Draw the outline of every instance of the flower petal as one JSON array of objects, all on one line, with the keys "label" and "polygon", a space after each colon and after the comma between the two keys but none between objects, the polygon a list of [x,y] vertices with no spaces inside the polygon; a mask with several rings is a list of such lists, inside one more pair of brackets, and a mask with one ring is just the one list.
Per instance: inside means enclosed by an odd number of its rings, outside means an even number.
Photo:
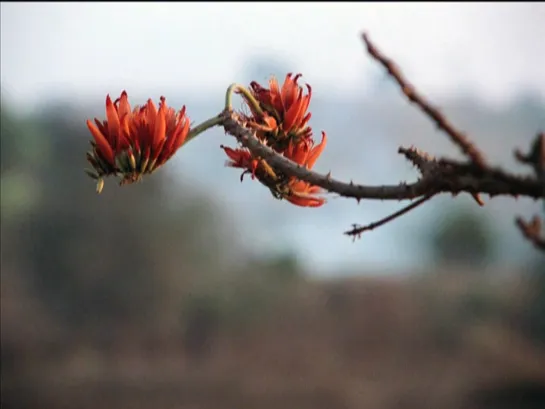
[{"label": "flower petal", "polygon": [[285,109],[289,109],[296,100],[298,96],[299,87],[297,84],[298,79],[303,75],[298,73],[292,80],[292,73],[288,73],[285,80],[284,84],[282,88],[282,98],[284,105]]},{"label": "flower petal", "polygon": [[312,169],[316,161],[321,154],[324,149],[327,142],[327,138],[326,133],[322,131],[322,138],[320,144],[313,148],[310,152],[306,162],[306,165],[308,169]]},{"label": "flower petal", "polygon": [[307,161],[308,155],[310,150],[310,146],[308,142],[304,140],[302,140],[296,143],[290,140],[288,147],[284,154],[286,157],[300,165],[305,165]]},{"label": "flower petal", "polygon": [[117,148],[119,136],[120,123],[119,118],[116,107],[114,105],[109,95],[107,95],[106,102],[106,113],[107,117],[109,142],[115,152]]},{"label": "flower petal", "polygon": [[230,159],[238,166],[235,167],[249,168],[251,160],[251,155],[249,151],[241,149],[237,149],[235,150],[231,148],[222,145],[221,147],[225,152]]},{"label": "flower petal", "polygon": [[322,198],[316,197],[303,197],[295,195],[290,195],[286,197],[286,198],[289,202],[295,205],[303,207],[319,207],[326,203],[326,200]]},{"label": "flower petal", "polygon": [[189,119],[185,118],[179,122],[175,132],[172,136],[169,137],[169,144],[167,149],[163,148],[165,152],[165,160],[166,160],[173,156],[174,153],[182,146],[186,139],[189,132],[190,127],[190,123]]},{"label": "flower petal", "polygon": [[164,101],[162,101],[158,112],[156,116],[155,121],[154,132],[152,137],[151,146],[153,150],[157,150],[159,145],[163,142],[164,144],[166,129],[166,109]]},{"label": "flower petal", "polygon": [[104,158],[110,165],[115,166],[115,157],[112,148],[108,142],[105,137],[93,123],[89,120],[87,120],[87,125],[89,129],[95,140],[97,149]]},{"label": "flower petal", "polygon": [[282,102],[281,97],[279,86],[277,79],[273,76],[269,81],[269,85],[270,89],[269,93],[270,95],[270,103],[278,112],[282,112],[284,109],[284,107]]},{"label": "flower petal", "polygon": [[120,116],[119,144],[118,149],[121,150],[127,149],[130,145],[130,139],[131,141],[130,132],[130,128],[129,123],[130,117],[130,113]]},{"label": "flower petal", "polygon": [[145,135],[146,139],[145,144],[152,144],[154,135],[155,128],[155,124],[157,113],[157,109],[155,105],[150,98],[147,103],[142,109],[143,114],[142,117],[148,128],[148,135]]},{"label": "flower petal", "polygon": [[128,96],[126,91],[124,90],[121,95],[119,99],[115,102],[119,102],[118,110],[118,114],[119,118],[123,118],[124,116],[129,114],[131,113],[131,109],[130,105],[128,101]]},{"label": "flower petal", "polygon": [[285,132],[289,132],[295,124],[301,120],[300,113],[303,112],[302,110],[304,102],[303,99],[302,90],[299,90],[299,95],[293,103],[285,114],[283,124],[283,128]]}]

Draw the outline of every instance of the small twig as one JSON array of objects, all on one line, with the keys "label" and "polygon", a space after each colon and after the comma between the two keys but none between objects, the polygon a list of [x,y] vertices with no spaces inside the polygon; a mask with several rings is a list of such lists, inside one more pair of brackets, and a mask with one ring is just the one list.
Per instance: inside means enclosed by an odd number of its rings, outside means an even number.
[{"label": "small twig", "polygon": [[542,237],[540,233],[541,227],[541,222],[539,216],[534,216],[532,220],[529,222],[524,221],[520,216],[515,220],[516,224],[521,231],[525,238],[531,242],[535,247],[535,248],[540,250],[545,251],[545,237]]},{"label": "small twig", "polygon": [[351,236],[355,239],[357,237],[359,238],[363,232],[372,230],[385,224],[409,212],[424,203],[430,199],[435,195],[431,194],[423,197],[396,212],[382,219],[364,226],[353,225],[353,229],[344,233],[346,235]]},{"label": "small twig", "polygon": [[[452,167],[454,165],[455,167],[460,169],[466,166],[465,164],[457,163],[454,161],[441,159],[437,160],[434,157],[427,153],[414,147],[406,148],[399,146],[398,153],[402,154],[412,163],[417,167],[423,175],[430,175],[438,171],[442,167],[448,166]],[[479,206],[484,206],[484,202],[478,193],[471,193],[472,198],[476,201]]]},{"label": "small twig", "polygon": [[514,153],[517,160],[522,163],[532,166],[537,176],[545,179],[545,131],[537,134],[533,142],[528,154],[524,154],[517,148]]},{"label": "small twig", "polygon": [[434,157],[426,152],[418,149],[412,146],[407,148],[400,146],[398,149],[398,153],[404,155],[406,159],[419,169],[419,170],[424,176],[432,174],[436,170],[438,165]]},{"label": "small twig", "polygon": [[541,181],[544,193],[545,193],[545,131],[537,134],[532,144],[528,154],[523,154],[520,150],[516,149],[514,153],[517,160],[522,163],[528,165],[532,167],[536,175],[537,179]]},{"label": "small twig", "polygon": [[460,147],[463,153],[470,157],[473,162],[481,168],[486,167],[486,162],[484,156],[474,144],[469,141],[469,139],[444,117],[438,110],[425,100],[403,76],[399,69],[394,62],[379,51],[370,40],[367,33],[363,33],[362,38],[366,45],[368,53],[384,67],[392,78],[396,81],[404,95],[408,98],[410,102],[414,103],[429,117],[435,122],[438,128],[443,130],[451,139],[454,143]]},{"label": "small twig", "polygon": [[[530,165],[533,169],[545,195],[545,133],[542,132],[537,134],[532,144],[528,154],[523,154],[519,149],[515,150],[515,156],[518,161],[524,164]],[[525,238],[531,242],[535,248],[545,251],[545,237],[541,233],[541,219],[536,215],[529,223],[524,221],[521,217],[516,219],[516,224]]]}]

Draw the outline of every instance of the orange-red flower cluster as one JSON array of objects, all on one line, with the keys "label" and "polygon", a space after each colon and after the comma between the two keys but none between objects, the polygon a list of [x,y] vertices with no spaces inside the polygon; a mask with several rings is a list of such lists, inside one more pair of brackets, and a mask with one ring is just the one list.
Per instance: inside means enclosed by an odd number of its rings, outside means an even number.
[{"label": "orange-red flower cluster", "polygon": [[[291,73],[286,76],[284,83],[281,88],[276,79],[272,78],[269,82],[269,88],[264,88],[255,81],[250,84],[252,96],[254,100],[243,94],[242,95],[251,112],[251,115],[240,115],[247,126],[255,130],[257,138],[265,144],[294,162],[311,169],[325,147],[327,137],[322,131],[322,141],[316,147],[312,135],[312,129],[307,125],[312,113],[307,112],[311,97],[311,87],[306,85],[308,92],[305,96],[303,88],[296,83],[302,74],[292,77]],[[294,178],[276,174],[272,168],[262,159],[253,157],[249,151],[243,148],[233,149],[222,146],[230,160],[226,166],[246,169],[243,175],[248,172],[268,187],[275,197],[283,198],[298,206],[317,207],[325,204],[325,199],[314,195],[321,192],[320,188]],[[254,106],[257,101],[258,107]]]},{"label": "orange-red flower cluster", "polygon": [[308,110],[312,94],[312,89],[307,83],[306,87],[309,92],[305,95],[302,87],[297,84],[301,74],[297,74],[293,79],[292,74],[288,73],[281,88],[276,78],[272,77],[269,82],[269,89],[263,87],[253,80],[250,85],[252,95],[258,103],[261,113],[253,105],[251,101],[243,94],[242,95],[250,109],[251,115],[244,118],[250,126],[257,130],[257,136],[274,149],[280,152],[285,150],[290,141],[308,139],[311,135],[311,128],[307,125],[312,114]]},{"label": "orange-red flower cluster", "polygon": [[190,122],[185,113],[185,105],[177,114],[173,108],[167,106],[164,96],[160,98],[159,110],[150,98],[143,107],[136,106],[132,111],[127,94],[124,90],[119,98],[113,102],[108,94],[106,98],[106,119],[102,122],[95,118],[94,123],[87,119],[87,125],[93,137],[91,143],[93,150],[87,153],[87,158],[95,170],[87,172],[91,177],[98,180],[97,190],[101,191],[103,176],[118,175],[122,178],[121,184],[138,181],[144,174],[153,172],[165,163],[184,143],[189,132]]}]

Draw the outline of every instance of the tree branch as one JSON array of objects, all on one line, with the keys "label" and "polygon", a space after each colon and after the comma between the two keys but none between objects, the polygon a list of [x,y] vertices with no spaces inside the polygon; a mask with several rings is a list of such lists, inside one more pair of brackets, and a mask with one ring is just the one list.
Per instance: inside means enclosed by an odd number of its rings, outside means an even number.
[{"label": "tree branch", "polygon": [[[456,195],[461,192],[489,194],[491,196],[503,195],[516,196],[525,196],[537,199],[543,197],[543,191],[538,181],[528,177],[522,177],[510,175],[500,170],[482,171],[478,174],[472,167],[464,163],[459,164],[453,161],[442,162],[435,159],[430,159],[421,158],[422,161],[427,161],[430,171],[416,182],[409,184],[370,186],[343,182],[332,178],[330,174],[325,175],[311,171],[281,155],[264,145],[258,140],[253,131],[244,127],[239,121],[236,113],[225,111],[223,115],[223,125],[226,132],[234,137],[256,157],[264,159],[274,170],[320,187],[332,193],[336,193],[344,197],[357,199],[394,200],[412,199],[429,194],[448,193]],[[405,148],[400,148],[401,152],[405,152]]]},{"label": "tree branch", "polygon": [[433,197],[433,195],[427,195],[394,213],[382,219],[364,226],[353,225],[352,230],[345,232],[346,235],[351,236],[355,238],[360,237],[363,232],[372,230],[394,220],[399,217],[405,214],[419,206],[427,201]]},{"label": "tree branch", "polygon": [[429,117],[434,121],[438,128],[444,131],[456,145],[460,147],[463,153],[470,157],[473,162],[478,166],[483,168],[487,165],[484,156],[474,144],[470,142],[468,138],[452,124],[434,107],[420,94],[416,90],[403,76],[401,72],[394,62],[379,51],[370,40],[367,33],[363,33],[362,37],[370,56],[379,62],[388,72],[400,87],[403,94],[407,97],[409,101],[415,104]]},{"label": "tree branch", "polygon": [[[523,164],[531,166],[535,173],[537,178],[541,185],[543,194],[545,195],[545,132],[541,132],[536,135],[528,154],[524,154],[519,150],[515,150],[515,158]],[[520,216],[516,220],[516,224],[523,235],[527,239],[538,249],[545,251],[545,235],[540,233],[541,227],[541,219],[536,215],[531,222],[527,223]]]},{"label": "tree branch", "polygon": [[543,181],[545,190],[545,132],[541,132],[536,135],[528,154],[524,154],[517,148],[514,153],[515,157],[520,163],[528,165],[532,167],[537,177]]},{"label": "tree branch", "polygon": [[[543,200],[545,196],[545,134],[539,133],[528,156],[516,150],[515,155],[522,163],[531,165],[535,172],[535,176],[523,176],[510,173],[500,168],[488,165],[478,148],[407,82],[392,60],[383,55],[368,38],[367,34],[362,35],[369,54],[384,67],[399,86],[409,101],[420,107],[424,114],[434,121],[439,129],[443,130],[470,160],[460,161],[444,158],[437,159],[430,155],[413,147],[409,148],[400,147],[398,153],[402,154],[419,169],[421,176],[416,182],[393,185],[370,186],[343,182],[332,178],[330,173],[323,175],[299,165],[261,143],[253,131],[247,128],[239,116],[228,108],[221,114],[222,122],[225,132],[235,137],[240,144],[248,149],[254,157],[262,159],[275,171],[287,177],[293,177],[344,197],[355,198],[358,202],[362,199],[389,200],[420,199],[383,219],[364,227],[355,226],[347,234],[355,237],[365,231],[373,229],[406,214],[439,193],[449,193],[454,196],[462,192],[471,194],[479,204],[484,205],[478,194],[486,194],[490,196],[505,195],[516,197],[521,196]],[[539,219],[534,218],[530,225],[519,218],[517,224],[523,233],[537,248],[544,249],[545,239],[539,237]]]},{"label": "tree branch", "polygon": [[536,249],[545,251],[545,238],[540,235],[541,225],[541,221],[538,216],[534,216],[530,222],[526,222],[520,217],[516,218],[515,222],[518,227],[521,231],[524,237],[532,243]]}]

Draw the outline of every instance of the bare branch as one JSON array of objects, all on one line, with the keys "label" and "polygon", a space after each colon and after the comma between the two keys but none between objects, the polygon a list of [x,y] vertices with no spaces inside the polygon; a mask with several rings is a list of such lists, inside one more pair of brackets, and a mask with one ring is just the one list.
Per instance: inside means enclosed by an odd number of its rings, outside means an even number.
[{"label": "bare branch", "polygon": [[528,154],[524,154],[518,149],[515,150],[515,158],[520,162],[532,166],[537,176],[543,180],[545,180],[545,132],[541,132],[536,135],[536,137],[532,143],[532,145]]},{"label": "bare branch", "polygon": [[405,184],[385,186],[367,186],[342,182],[332,178],[330,174],[324,175],[311,171],[281,155],[261,143],[256,137],[254,132],[242,126],[239,122],[236,113],[225,111],[223,125],[226,132],[233,136],[255,156],[264,159],[273,169],[281,172],[286,175],[294,177],[320,187],[330,192],[349,198],[354,198],[358,200],[365,199],[395,200],[412,199],[424,195],[430,188],[426,181],[422,180],[412,184]]},{"label": "bare branch", "polygon": [[420,94],[414,88],[403,76],[399,69],[392,60],[387,57],[378,50],[368,37],[367,33],[363,33],[362,38],[366,45],[368,53],[384,67],[400,87],[403,94],[407,97],[409,101],[419,106],[422,111],[435,122],[438,128],[443,130],[450,138],[452,142],[459,146],[464,154],[470,157],[473,162],[478,166],[483,168],[487,165],[483,155],[475,145],[469,141],[467,137],[452,124],[434,107]]},{"label": "bare branch", "polygon": [[364,226],[353,225],[353,229],[344,233],[345,234],[354,238],[360,237],[363,232],[372,230],[394,220],[399,217],[409,212],[427,201],[433,197],[433,195],[427,195],[394,213],[382,219],[372,223]]},{"label": "bare branch", "polygon": [[408,148],[400,147],[399,146],[398,153],[403,154],[405,158],[418,168],[422,175],[430,175],[437,171],[438,164],[433,156],[424,151],[420,150],[412,146]]},{"label": "bare branch", "polygon": [[[440,193],[448,193],[454,196],[462,192],[469,193],[481,207],[484,203],[479,195],[486,194],[490,196],[505,195],[516,197],[521,196],[543,200],[545,196],[545,133],[538,134],[529,153],[525,155],[518,151],[514,152],[517,159],[523,163],[532,165],[537,176],[523,176],[510,173],[500,168],[488,165],[479,149],[408,83],[392,60],[383,55],[368,38],[367,34],[362,35],[369,54],[384,67],[400,87],[405,96],[435,122],[438,128],[444,131],[470,160],[460,161],[444,158],[435,158],[427,153],[412,147],[408,148],[400,147],[398,152],[419,169],[421,177],[413,183],[401,183],[397,185],[370,186],[343,182],[332,178],[330,173],[325,175],[314,172],[292,161],[263,144],[255,135],[254,131],[247,129],[238,114],[226,109],[220,116],[225,132],[235,137],[239,143],[250,151],[253,157],[263,161],[275,171],[287,178],[293,177],[319,187],[331,193],[335,193],[348,198],[384,200],[418,200],[383,219],[365,226],[355,226],[344,234],[355,237],[366,231],[383,225],[409,212]],[[539,236],[540,223],[539,218],[534,218],[530,225],[519,218],[517,224],[525,236],[538,248],[545,248],[545,240]],[[266,185],[266,180],[259,180]]]},{"label": "bare branch", "polygon": [[535,248],[540,250],[545,251],[545,237],[540,235],[541,225],[541,221],[538,216],[534,216],[530,222],[525,222],[520,216],[515,220],[516,224],[521,231],[525,238],[531,242],[535,247]]},{"label": "bare branch", "polygon": [[[429,175],[433,172],[433,168],[432,164],[436,164],[435,168],[437,168],[437,163],[433,157],[427,153],[416,148],[412,147],[407,149],[400,147],[398,153],[404,154],[406,158],[419,168],[420,172],[424,175]],[[484,206],[484,202],[478,193],[471,193],[471,195],[476,202],[480,206]],[[440,160],[439,163],[443,165],[451,165],[454,163],[451,161]]]},{"label": "bare branch", "polygon": [[[545,133],[541,132],[536,135],[528,154],[523,154],[519,149],[515,150],[515,157],[520,162],[531,166],[536,174],[536,178],[540,181],[544,195],[545,193]],[[530,241],[536,248],[545,251],[545,237],[540,233],[541,227],[541,220],[537,215],[528,223],[526,222],[520,217],[516,219],[516,223],[524,237]]]},{"label": "bare branch", "polygon": [[510,175],[499,170],[487,171],[481,171],[479,175],[475,175],[474,167],[450,161],[443,163],[434,159],[433,165],[434,169],[429,175],[425,175],[415,183],[394,185],[370,186],[342,182],[332,178],[329,174],[325,175],[317,173],[295,163],[264,145],[257,139],[253,132],[240,124],[235,113],[226,111],[224,115],[223,125],[226,132],[233,136],[255,156],[263,159],[274,169],[284,174],[307,182],[347,198],[364,199],[395,200],[412,199],[429,194],[450,193],[455,195],[461,192],[487,194],[492,195],[527,196],[535,199],[542,198],[544,194],[538,181],[533,178]]}]

